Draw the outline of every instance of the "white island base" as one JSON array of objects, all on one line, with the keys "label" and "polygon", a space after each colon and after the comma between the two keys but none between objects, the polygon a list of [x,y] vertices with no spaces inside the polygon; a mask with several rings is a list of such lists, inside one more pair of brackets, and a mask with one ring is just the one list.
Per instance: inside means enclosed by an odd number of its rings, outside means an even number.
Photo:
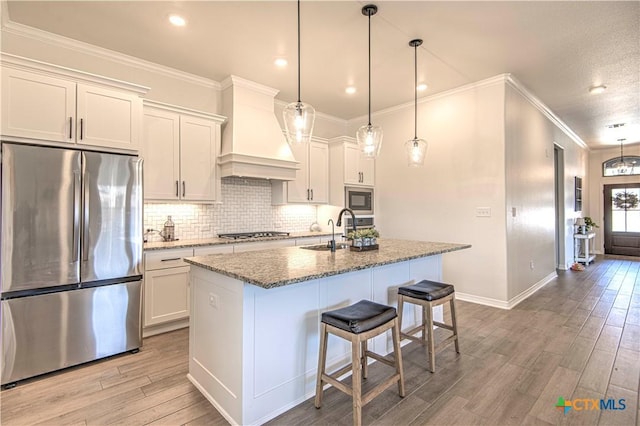
[{"label": "white island base", "polygon": [[[189,348],[189,379],[230,423],[245,425],[264,423],[315,395],[315,386],[318,356],[320,316],[322,312],[346,306],[363,299],[393,306],[397,305],[397,288],[413,280],[441,280],[441,254],[425,257],[297,283],[270,289],[266,289],[196,266],[191,268],[191,306]],[[327,364],[330,372],[350,362],[351,350],[349,342],[331,335],[328,342]],[[391,331],[371,340],[372,349],[382,355],[392,351]],[[415,324],[418,308],[412,309],[405,308],[404,330]]]}]

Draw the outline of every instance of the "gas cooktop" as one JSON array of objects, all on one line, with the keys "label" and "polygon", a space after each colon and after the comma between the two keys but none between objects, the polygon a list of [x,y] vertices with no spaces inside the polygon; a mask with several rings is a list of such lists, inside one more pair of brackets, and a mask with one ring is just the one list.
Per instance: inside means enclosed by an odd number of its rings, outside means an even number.
[{"label": "gas cooktop", "polygon": [[218,234],[219,238],[231,239],[235,240],[240,239],[248,239],[264,237],[285,236],[289,236],[289,232],[271,231],[262,231],[258,232],[234,233]]}]

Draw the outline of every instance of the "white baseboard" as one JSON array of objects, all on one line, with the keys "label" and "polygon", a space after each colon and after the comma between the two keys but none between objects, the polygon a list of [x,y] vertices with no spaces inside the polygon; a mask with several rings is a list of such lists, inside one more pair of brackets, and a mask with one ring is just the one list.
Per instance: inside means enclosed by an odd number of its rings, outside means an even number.
[{"label": "white baseboard", "polygon": [[456,299],[460,300],[508,310],[516,306],[524,300],[543,287],[552,280],[557,277],[557,273],[553,272],[527,289],[511,299],[507,301],[464,293],[456,291]]}]

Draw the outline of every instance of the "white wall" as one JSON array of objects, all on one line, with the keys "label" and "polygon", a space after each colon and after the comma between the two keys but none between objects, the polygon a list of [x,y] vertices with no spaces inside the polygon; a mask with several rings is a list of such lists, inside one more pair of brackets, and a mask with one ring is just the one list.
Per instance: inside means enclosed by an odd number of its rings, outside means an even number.
[{"label": "white wall", "polygon": [[[584,216],[591,216],[594,221],[601,227],[596,230],[594,245],[598,253],[604,253],[604,195],[603,193],[604,185],[627,183],[636,183],[640,182],[640,176],[616,176],[606,177],[602,176],[602,163],[612,158],[620,156],[620,147],[618,145],[609,149],[591,151],[589,155],[589,172],[588,189],[589,201]],[[628,145],[623,148],[624,155],[640,155],[640,145]]]},{"label": "white wall", "polygon": [[[443,96],[422,99],[418,106],[418,136],[427,140],[429,144],[425,166],[421,168],[408,168],[403,143],[413,137],[413,103],[385,112],[373,115],[372,123],[382,126],[384,133],[382,151],[376,165],[376,224],[383,237],[466,243],[472,244],[472,249],[443,255],[443,280],[455,285],[457,292],[498,300],[506,300],[506,267],[504,169],[504,81],[500,79],[466,87]],[[476,207],[490,207],[492,217],[476,218]],[[352,134],[362,124],[354,120]]]},{"label": "white wall", "polygon": [[508,282],[507,297],[510,301],[554,273],[556,268],[555,249],[555,218],[554,143],[563,149],[565,174],[564,185],[565,199],[564,205],[565,228],[565,262],[573,263],[573,222],[578,213],[574,212],[573,176],[584,176],[586,169],[586,156],[583,149],[579,147],[525,97],[521,91],[512,84],[507,84],[505,109],[506,123],[506,164],[507,248]]}]

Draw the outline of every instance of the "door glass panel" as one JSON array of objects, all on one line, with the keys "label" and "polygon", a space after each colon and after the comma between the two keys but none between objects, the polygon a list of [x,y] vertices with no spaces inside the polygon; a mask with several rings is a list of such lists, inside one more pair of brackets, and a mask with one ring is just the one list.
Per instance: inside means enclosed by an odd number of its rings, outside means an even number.
[{"label": "door glass panel", "polygon": [[640,232],[640,188],[620,188],[611,190],[612,207],[612,232]]}]

